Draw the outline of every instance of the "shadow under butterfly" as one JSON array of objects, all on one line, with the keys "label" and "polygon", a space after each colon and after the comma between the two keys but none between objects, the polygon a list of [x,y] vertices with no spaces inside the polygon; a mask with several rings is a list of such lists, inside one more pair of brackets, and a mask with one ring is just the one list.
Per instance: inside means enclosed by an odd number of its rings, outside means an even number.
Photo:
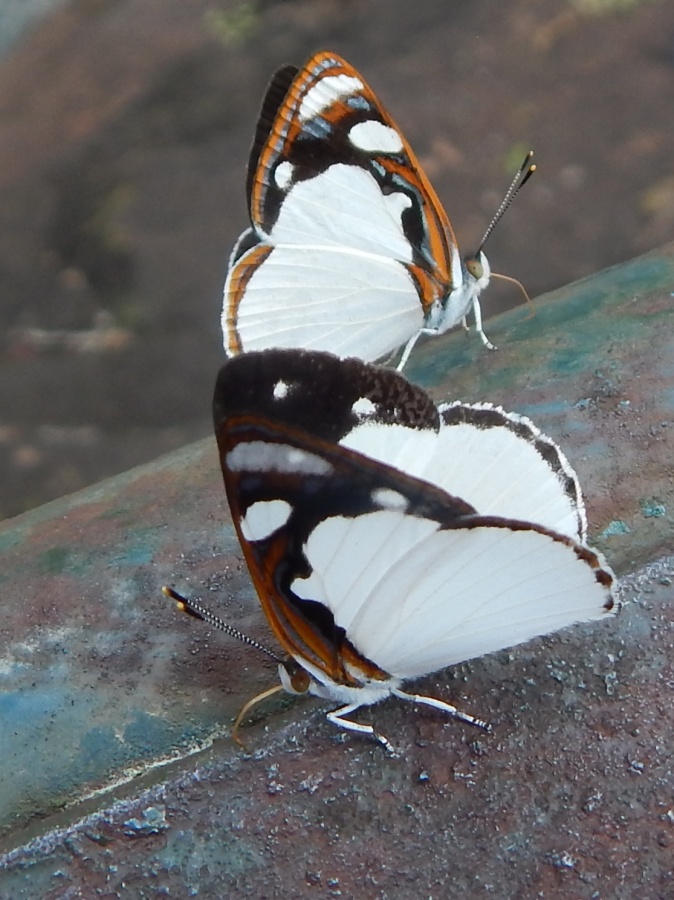
[{"label": "shadow under butterfly", "polygon": [[225,350],[229,355],[275,347],[317,349],[371,361],[388,357],[404,346],[398,369],[402,369],[419,335],[438,335],[466,320],[472,309],[476,330],[486,348],[495,349],[483,331],[479,296],[493,275],[515,283],[531,303],[520,282],[492,272],[483,250],[484,243],[518,191],[534,171],[529,152],[475,252],[462,259],[450,221],[410,145],[360,74],[337,54],[325,51],[314,54],[303,67],[285,66],[274,75],[264,99],[249,160],[247,194],[251,226],[239,238],[230,257],[224,292],[222,323]]},{"label": "shadow under butterfly", "polygon": [[[322,352],[273,350],[239,355],[222,366],[215,387],[213,415],[224,481],[232,518],[268,624],[288,658],[278,659],[281,684],[245,705],[235,724],[233,735],[252,704],[278,690],[313,694],[341,705],[326,715],[337,726],[373,736],[392,752],[388,738],[349,717],[360,707],[393,696],[434,707],[474,725],[489,726],[444,701],[402,690],[406,681],[580,622],[605,619],[616,611],[614,576],[601,554],[587,546],[585,507],[576,475],[561,450],[526,418],[487,404],[448,403],[436,407],[428,395],[392,370]],[[203,607],[165,587],[185,611],[257,646]]]}]

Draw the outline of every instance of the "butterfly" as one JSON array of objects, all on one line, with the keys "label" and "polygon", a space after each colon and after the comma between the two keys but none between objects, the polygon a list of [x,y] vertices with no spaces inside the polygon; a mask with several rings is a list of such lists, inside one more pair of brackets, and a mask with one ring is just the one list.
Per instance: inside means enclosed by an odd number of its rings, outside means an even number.
[{"label": "butterfly", "polygon": [[318,52],[303,67],[285,66],[274,75],[264,99],[249,160],[247,190],[251,227],[244,231],[231,254],[224,290],[222,325],[226,354],[277,347],[318,349],[373,362],[405,346],[398,366],[401,370],[420,334],[439,335],[466,319],[471,309],[482,343],[494,349],[483,330],[479,295],[489,282],[491,270],[482,248],[495,223],[534,170],[529,153],[475,254],[462,259],[447,215],[408,142],[360,74],[335,52]]},{"label": "butterfly", "polygon": [[390,750],[387,738],[349,717],[360,707],[392,696],[435,707],[472,724],[486,725],[444,701],[402,690],[406,681],[576,623],[607,618],[615,611],[614,577],[600,553],[587,546],[585,509],[577,477],[561,450],[526,418],[487,404],[450,403],[437,407],[427,394],[392,370],[318,351],[273,350],[243,354],[222,365],[214,391],[213,416],[225,487],[234,525],[268,624],[290,660],[279,665],[281,686],[292,692],[313,694],[340,705],[326,716],[337,726],[374,736]]}]

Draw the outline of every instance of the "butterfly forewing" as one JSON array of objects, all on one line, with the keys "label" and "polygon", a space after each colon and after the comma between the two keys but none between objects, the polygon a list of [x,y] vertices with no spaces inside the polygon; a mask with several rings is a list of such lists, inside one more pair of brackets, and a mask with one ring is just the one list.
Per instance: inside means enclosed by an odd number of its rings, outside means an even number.
[{"label": "butterfly forewing", "polygon": [[[395,520],[390,524],[385,558],[406,546],[406,534],[396,534],[403,505],[409,518],[427,529],[438,527],[436,523],[475,513],[472,508],[461,500],[332,443],[262,418],[233,415],[215,423],[225,486],[233,518],[262,606],[280,643],[293,657],[323,671],[334,683],[353,684],[352,667],[364,678],[386,678],[386,673],[362,650],[351,643],[340,617],[334,617],[346,596],[342,590],[338,599],[330,587],[328,594],[315,585],[321,574],[310,564],[306,554],[309,542],[318,553],[331,552],[329,537],[327,546],[318,529],[325,523],[335,523],[359,533],[370,512],[391,509]],[[354,572],[365,572],[370,565],[372,535],[366,533],[359,552],[340,562]]]},{"label": "butterfly forewing", "polygon": [[[263,107],[250,162],[249,179],[250,212],[253,223],[265,236],[276,232],[280,243],[327,243],[391,257],[427,269],[445,289],[451,284],[450,246],[457,246],[448,218],[406,139],[359,73],[336,53],[322,52],[312,57],[301,71],[287,66],[272,79]],[[293,200],[287,211],[293,213],[287,224],[279,225],[284,199],[293,192]],[[306,182],[306,190],[295,191]]]}]

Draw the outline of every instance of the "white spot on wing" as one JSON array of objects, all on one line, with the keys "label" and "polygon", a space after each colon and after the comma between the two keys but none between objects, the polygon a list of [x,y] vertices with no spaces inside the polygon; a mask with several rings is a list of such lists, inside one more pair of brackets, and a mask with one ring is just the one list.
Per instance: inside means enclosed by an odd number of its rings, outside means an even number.
[{"label": "white spot on wing", "polygon": [[285,191],[292,180],[294,167],[289,161],[282,161],[276,168],[274,175],[274,179],[279,189]]},{"label": "white spot on wing", "polygon": [[362,397],[356,400],[352,406],[352,411],[355,415],[363,417],[373,415],[376,411],[376,405],[368,397]]},{"label": "white spot on wing", "polygon": [[251,505],[246,512],[240,523],[242,532],[245,538],[250,541],[262,540],[270,535],[287,522],[292,510],[290,504],[282,499],[267,501],[260,501]]},{"label": "white spot on wing", "polygon": [[401,218],[404,211],[412,206],[412,201],[410,197],[403,193],[397,192],[384,197],[385,204],[389,207],[389,211],[391,215]]},{"label": "white spot on wing", "polygon": [[363,83],[357,78],[343,74],[334,76],[327,76],[319,80],[305,95],[300,105],[298,113],[300,121],[305,121],[320,114],[324,110],[340,99],[357,93],[363,89]]},{"label": "white spot on wing", "polygon": [[394,510],[405,510],[408,505],[408,501],[406,497],[394,490],[385,488],[382,488],[372,491],[372,501],[384,508]]},{"label": "white spot on wing", "polygon": [[262,441],[240,442],[226,456],[225,462],[228,468],[233,472],[250,471],[273,471],[288,473],[316,474],[321,475],[332,472],[332,467],[328,462],[313,454],[287,445],[268,443]]},{"label": "white spot on wing", "polygon": [[391,154],[402,152],[403,144],[400,136],[396,130],[380,122],[372,120],[366,120],[353,126],[349,133],[349,139],[354,146],[366,152],[378,152]]},{"label": "white spot on wing", "polygon": [[278,380],[274,386],[273,391],[273,397],[276,399],[284,399],[287,395],[289,391],[289,387],[287,383],[282,380]]}]

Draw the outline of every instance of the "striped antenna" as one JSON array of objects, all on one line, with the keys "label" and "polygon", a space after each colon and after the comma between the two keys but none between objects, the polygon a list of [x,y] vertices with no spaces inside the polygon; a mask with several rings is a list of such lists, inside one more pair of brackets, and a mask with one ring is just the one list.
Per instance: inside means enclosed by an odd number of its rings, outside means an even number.
[{"label": "striped antenna", "polygon": [[277,662],[285,666],[285,662],[268,648],[225,622],[205,608],[199,601],[189,600],[168,586],[163,586],[161,590],[164,595],[175,601],[180,611],[205,622],[213,627],[269,656]]},{"label": "striped antenna", "polygon": [[515,176],[502,201],[487,228],[483,236],[475,256],[478,257],[491,233],[496,225],[500,220],[516,195],[536,170],[536,165],[530,162],[533,156],[533,152],[530,149]]}]

